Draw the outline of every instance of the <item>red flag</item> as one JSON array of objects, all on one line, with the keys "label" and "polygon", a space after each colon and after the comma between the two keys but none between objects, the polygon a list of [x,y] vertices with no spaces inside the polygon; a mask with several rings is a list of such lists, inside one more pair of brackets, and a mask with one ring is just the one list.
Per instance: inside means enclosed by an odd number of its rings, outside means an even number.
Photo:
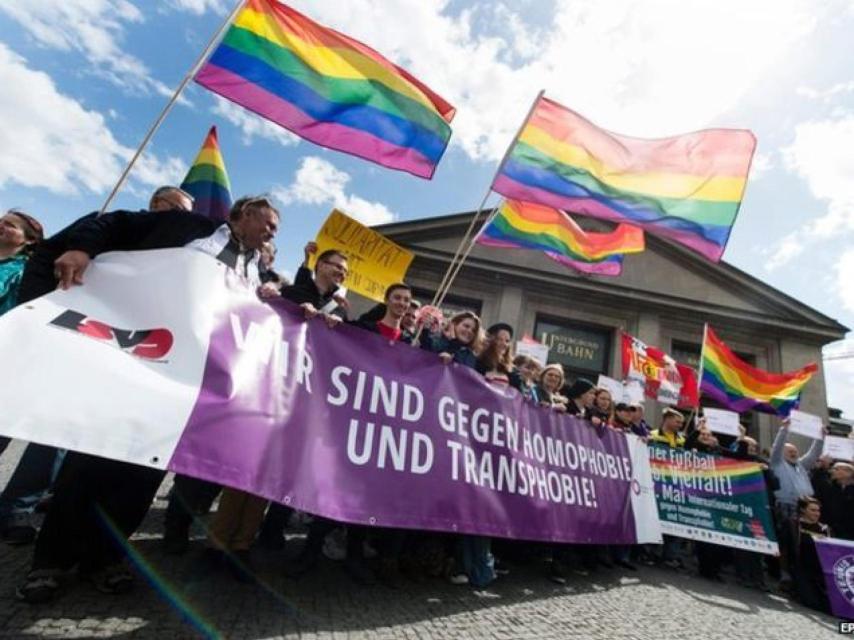
[{"label": "red flag", "polygon": [[623,378],[638,381],[644,386],[646,396],[668,405],[675,405],[681,408],[697,407],[699,403],[696,374],[692,368],[678,363],[665,352],[658,348],[650,346],[631,335],[622,333]]}]

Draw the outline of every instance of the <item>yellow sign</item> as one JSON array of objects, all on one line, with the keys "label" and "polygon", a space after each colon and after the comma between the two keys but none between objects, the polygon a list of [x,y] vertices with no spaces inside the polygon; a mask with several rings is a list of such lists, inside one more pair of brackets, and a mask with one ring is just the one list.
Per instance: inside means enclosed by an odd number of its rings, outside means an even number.
[{"label": "yellow sign", "polygon": [[336,249],[341,251],[347,256],[349,273],[344,283],[347,289],[379,302],[383,301],[385,290],[392,284],[403,281],[414,255],[410,252],[400,247],[384,236],[354,220],[335,208],[330,214],[319,231],[316,239],[317,253],[311,257],[309,267],[313,269],[318,255],[329,249]]}]

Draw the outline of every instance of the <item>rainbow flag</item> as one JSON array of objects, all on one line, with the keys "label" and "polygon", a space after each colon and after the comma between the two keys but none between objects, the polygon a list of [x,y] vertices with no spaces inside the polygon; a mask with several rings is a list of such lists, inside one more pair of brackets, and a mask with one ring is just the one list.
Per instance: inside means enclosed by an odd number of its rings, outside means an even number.
[{"label": "rainbow flag", "polygon": [[361,157],[387,167],[430,179],[445,150],[451,133],[450,124],[456,109],[407,72],[362,43],[321,25],[275,0],[248,0],[220,44],[194,79],[199,84],[319,145]]},{"label": "rainbow flag", "polygon": [[212,126],[204,141],[200,151],[180,187],[194,197],[193,211],[215,220],[225,221],[228,217],[232,204],[232,198],[230,188],[230,183],[218,142],[216,126]]},{"label": "rainbow flag", "polygon": [[492,185],[493,190],[509,198],[534,202],[591,216],[636,225],[651,233],[663,236],[686,246],[715,262],[721,259],[742,200],[756,140],[750,131],[717,129],[701,131],[667,139],[645,140],[622,136],[605,131],[572,111],[541,96]]},{"label": "rainbow flag", "polygon": [[484,228],[476,239],[476,243],[488,246],[532,249],[544,251],[548,257],[564,265],[585,273],[601,275],[618,275],[621,271],[623,254],[643,252],[645,244],[642,229],[621,223],[614,231],[607,233],[593,233],[582,230],[572,218],[564,212],[538,204],[508,200],[503,202],[488,226]]},{"label": "rainbow flag", "polygon": [[707,327],[702,350],[700,388],[702,393],[732,410],[740,413],[751,409],[765,413],[787,416],[791,410],[798,407],[801,390],[818,369],[816,364],[810,364],[796,371],[780,374],[770,373],[753,367],[736,356],[715,334],[711,327]]}]

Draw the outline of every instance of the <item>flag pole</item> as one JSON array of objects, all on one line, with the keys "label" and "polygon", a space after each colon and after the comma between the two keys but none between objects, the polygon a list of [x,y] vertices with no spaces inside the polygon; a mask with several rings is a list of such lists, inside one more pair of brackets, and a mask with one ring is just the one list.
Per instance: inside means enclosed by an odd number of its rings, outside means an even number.
[{"label": "flag pole", "polygon": [[176,89],[148,131],[127,165],[98,213],[99,217],[104,214],[123,185],[135,164],[154,135],[170,112],[189,82],[194,77],[213,49],[219,42],[224,32],[230,25],[247,0],[238,0],[237,4],[222,23],[204,48],[202,52]]},{"label": "flag pole", "polygon": [[701,346],[701,350],[698,374],[697,383],[697,407],[699,408],[703,375],[704,353],[707,339],[708,329],[708,323],[704,323],[703,338]]},{"label": "flag pole", "polygon": [[492,192],[492,185],[504,166],[522,131],[529,120],[536,106],[544,94],[544,90],[540,90],[532,104],[526,116],[508,147],[497,169],[482,201],[474,215],[460,243],[438,288],[431,304],[435,306],[441,304],[467,256],[470,252],[476,236],[469,245],[458,265],[454,265],[460,257],[471,235],[479,216],[483,211],[487,200]]}]

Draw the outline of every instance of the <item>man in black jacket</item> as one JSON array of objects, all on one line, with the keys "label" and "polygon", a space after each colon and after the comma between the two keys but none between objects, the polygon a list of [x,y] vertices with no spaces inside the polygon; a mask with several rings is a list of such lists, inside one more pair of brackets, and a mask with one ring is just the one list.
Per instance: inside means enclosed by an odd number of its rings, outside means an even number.
[{"label": "man in black jacket", "polygon": [[[31,602],[46,602],[57,595],[63,575],[77,564],[81,573],[92,580],[98,589],[107,593],[122,593],[132,588],[132,576],[121,561],[123,540],[132,534],[144,517],[165,473],[159,470],[70,451],[66,458],[56,484],[54,496],[36,543],[31,571],[17,591],[18,598]],[[251,286],[260,287],[258,265],[260,248],[278,231],[279,213],[266,198],[242,198],[234,204],[227,223],[221,224],[202,216],[178,210],[162,212],[116,212],[79,221],[53,237],[35,263],[25,271],[21,292],[22,301],[30,300],[53,290],[81,284],[90,259],[109,251],[156,249],[187,246],[210,254],[243,276]]]}]

